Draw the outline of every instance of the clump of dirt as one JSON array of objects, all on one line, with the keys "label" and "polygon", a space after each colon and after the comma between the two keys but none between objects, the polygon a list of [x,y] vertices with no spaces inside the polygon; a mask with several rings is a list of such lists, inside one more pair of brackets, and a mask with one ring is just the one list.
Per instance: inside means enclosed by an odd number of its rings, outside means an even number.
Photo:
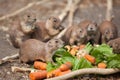
[{"label": "clump of dirt", "polygon": [[29,72],[12,72],[11,69],[12,66],[21,67],[29,67],[29,65],[25,64],[19,62],[19,59],[15,59],[13,60],[12,60],[1,65],[0,66],[0,80],[29,80],[28,76]]}]

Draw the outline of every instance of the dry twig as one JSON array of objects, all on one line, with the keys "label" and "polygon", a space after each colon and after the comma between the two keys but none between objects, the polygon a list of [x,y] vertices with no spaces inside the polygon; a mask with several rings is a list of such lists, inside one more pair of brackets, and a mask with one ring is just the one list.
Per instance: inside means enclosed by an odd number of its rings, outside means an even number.
[{"label": "dry twig", "polygon": [[69,12],[68,21],[69,22],[68,26],[72,26],[73,24],[73,17],[75,13],[78,8],[78,4],[79,4],[81,0],[72,0],[71,7]]},{"label": "dry twig", "polygon": [[52,78],[46,79],[44,80],[65,80],[72,77],[84,74],[98,74],[105,75],[112,74],[118,72],[120,72],[120,69],[108,69],[94,68],[85,68],[87,69],[82,69],[74,71],[70,73],[66,74],[65,75]]},{"label": "dry twig", "polygon": [[67,0],[67,4],[65,8],[61,14],[60,13],[59,17],[62,22],[67,15],[69,10],[70,10],[71,2],[73,0]]},{"label": "dry twig", "polygon": [[106,20],[111,21],[113,17],[112,13],[113,5],[113,1],[111,0],[107,0],[107,5],[106,16]]},{"label": "dry twig", "polygon": [[30,72],[41,71],[39,70],[38,70],[30,68],[26,68],[22,67],[23,68],[12,66],[11,69],[12,72]]},{"label": "dry twig", "polygon": [[65,17],[65,15],[66,17],[69,11],[68,23],[69,21],[68,26],[69,27],[66,27],[62,32],[61,30],[61,34],[60,32],[56,37],[56,38],[60,38],[64,35],[66,31],[73,23],[73,18],[74,14],[78,7],[78,3],[79,4],[81,0],[74,0],[76,1],[72,0],[67,0],[68,2],[68,3],[65,9],[59,17],[61,20],[62,22]]},{"label": "dry twig", "polygon": [[4,63],[10,60],[10,59],[14,59],[19,57],[19,56],[18,52],[17,54],[15,54],[11,56],[7,56],[3,58],[0,60],[0,64]]},{"label": "dry twig", "polygon": [[44,3],[49,0],[42,0],[41,2],[41,0],[37,2],[32,2],[27,5],[24,7],[18,10],[17,10],[14,12],[10,14],[5,15],[1,17],[0,16],[0,21],[6,19],[10,17],[12,17],[26,10],[35,5],[39,5],[39,4]]}]

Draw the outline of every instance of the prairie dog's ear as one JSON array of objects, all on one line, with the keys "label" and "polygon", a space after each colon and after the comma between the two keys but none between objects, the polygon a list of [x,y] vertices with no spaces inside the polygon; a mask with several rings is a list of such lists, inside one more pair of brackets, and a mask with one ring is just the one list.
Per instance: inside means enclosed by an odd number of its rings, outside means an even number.
[{"label": "prairie dog's ear", "polygon": [[97,23],[95,21],[91,22],[96,26],[97,26]]}]

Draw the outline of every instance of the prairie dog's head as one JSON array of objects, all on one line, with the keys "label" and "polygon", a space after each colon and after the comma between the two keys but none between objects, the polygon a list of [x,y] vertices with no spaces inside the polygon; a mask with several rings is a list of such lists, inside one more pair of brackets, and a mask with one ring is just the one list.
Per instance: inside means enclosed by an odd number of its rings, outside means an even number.
[{"label": "prairie dog's head", "polygon": [[115,24],[110,21],[103,21],[100,25],[100,27],[99,27],[103,37],[107,42],[112,39],[116,38],[118,35],[117,26],[116,28]]},{"label": "prairie dog's head", "polygon": [[74,28],[71,34],[70,41],[71,46],[72,45],[75,44],[75,45],[79,43],[83,43],[85,41],[87,37],[86,29],[85,29],[82,27],[77,26],[73,26]]},{"label": "prairie dog's head", "polygon": [[109,28],[105,30],[103,34],[103,35],[107,41],[108,41],[114,38],[114,34],[115,34],[113,30]]},{"label": "prairie dog's head", "polygon": [[55,38],[50,40],[46,43],[45,47],[47,51],[51,53],[61,47],[63,47],[64,43],[61,39],[59,39]]},{"label": "prairie dog's head", "polygon": [[116,43],[118,42],[114,40],[110,40],[107,44],[112,48],[113,48],[113,52],[115,53],[119,53],[120,52],[120,48],[118,43]]},{"label": "prairie dog's head", "polygon": [[98,28],[96,23],[90,23],[92,24],[88,24],[87,29],[88,36],[89,35],[93,35],[97,33],[98,32]]},{"label": "prairie dog's head", "polygon": [[25,21],[23,22],[21,22],[21,27],[24,33],[30,33],[34,31],[35,27],[36,18],[29,15],[26,17],[25,16]]},{"label": "prairie dog's head", "polygon": [[65,28],[59,24],[61,24],[61,23],[60,19],[57,17],[52,16],[48,18],[46,22],[46,29],[48,30],[48,34],[52,36],[56,35],[57,34]]}]

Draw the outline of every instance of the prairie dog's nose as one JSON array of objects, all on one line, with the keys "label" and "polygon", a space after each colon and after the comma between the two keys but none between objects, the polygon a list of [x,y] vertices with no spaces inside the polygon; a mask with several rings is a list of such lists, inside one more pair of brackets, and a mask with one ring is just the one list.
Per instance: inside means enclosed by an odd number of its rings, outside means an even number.
[{"label": "prairie dog's nose", "polygon": [[93,30],[92,26],[91,28],[90,26],[90,30]]},{"label": "prairie dog's nose", "polygon": [[89,31],[93,30],[93,27],[92,26],[88,26],[87,30]]}]

